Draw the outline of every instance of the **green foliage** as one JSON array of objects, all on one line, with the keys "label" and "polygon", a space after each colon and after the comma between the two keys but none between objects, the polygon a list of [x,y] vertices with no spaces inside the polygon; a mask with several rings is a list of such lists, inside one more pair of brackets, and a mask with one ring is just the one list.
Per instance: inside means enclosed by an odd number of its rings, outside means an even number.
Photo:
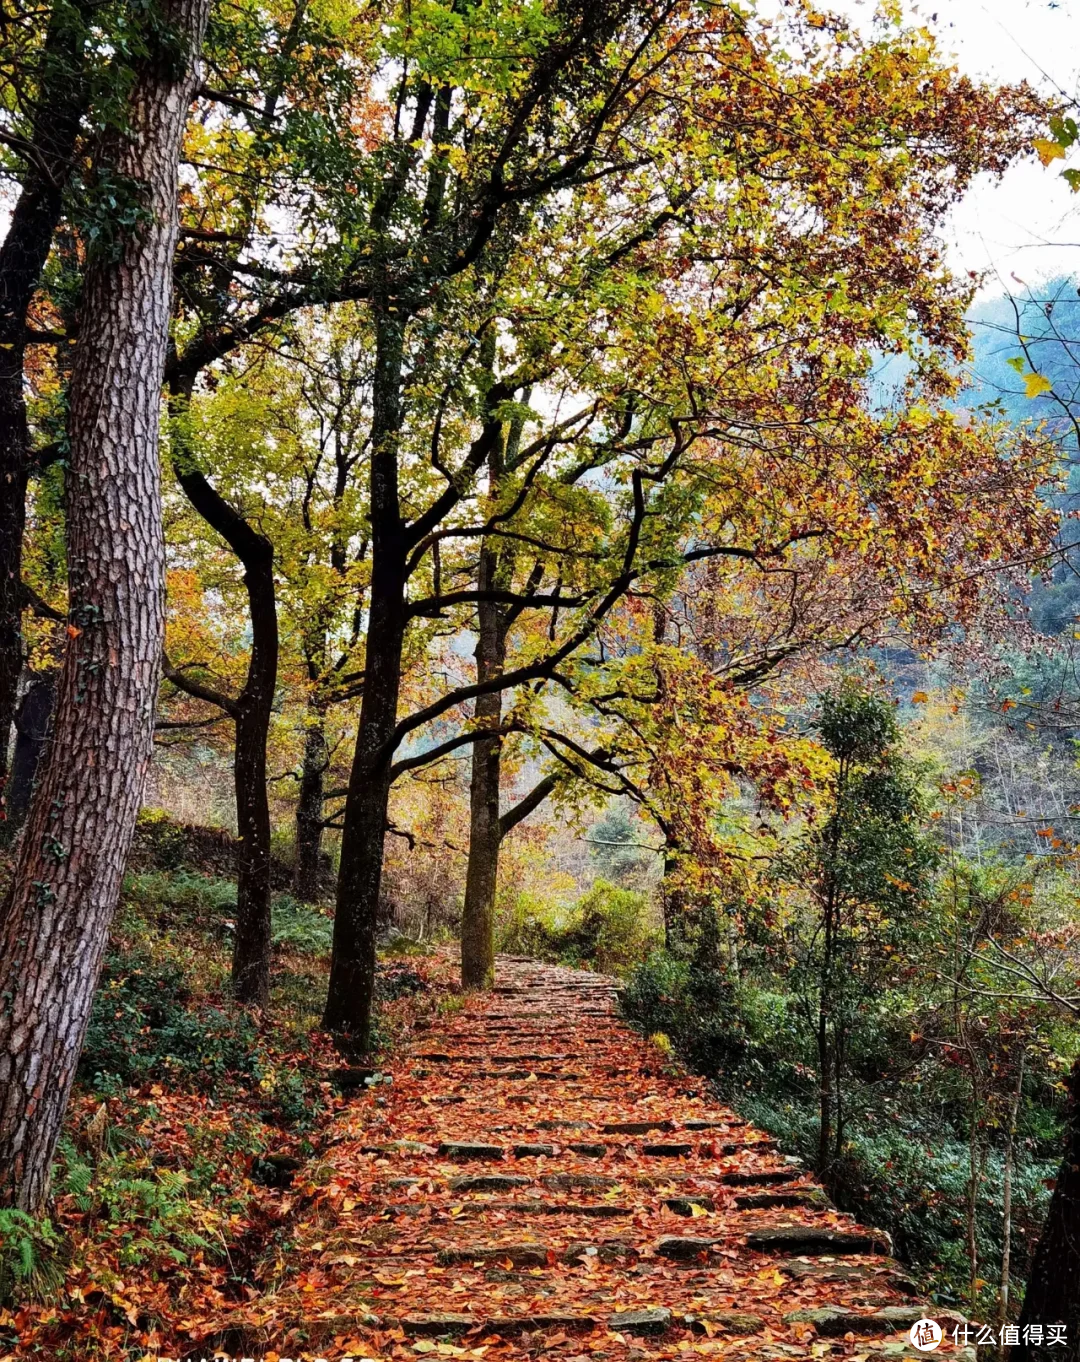
[{"label": "green foliage", "polygon": [[501,914],[496,930],[499,950],[594,968],[602,972],[623,973],[642,960],[657,940],[658,932],[649,919],[649,899],[645,893],[621,888],[598,879],[586,895],[567,910],[527,895],[518,895]]},{"label": "green foliage", "polygon": [[625,888],[641,875],[649,864],[650,854],[640,846],[638,831],[631,818],[625,800],[613,804],[609,811],[589,829],[590,856],[596,864],[603,879]]},{"label": "green foliage", "polygon": [[79,1067],[79,1077],[103,1094],[155,1080],[180,1080],[206,1088],[228,1075],[252,1079],[259,1077],[258,1031],[244,1010],[195,1005],[183,969],[176,962],[156,960],[146,952],[134,951],[111,956],[107,962],[97,994]]},{"label": "green foliage", "polygon": [[8,1303],[21,1297],[42,1298],[54,1291],[63,1283],[63,1271],[56,1259],[59,1240],[49,1220],[35,1218],[15,1208],[0,1208],[0,1304]]},{"label": "green foliage", "polygon": [[738,1067],[745,1057],[748,1039],[731,981],[722,973],[694,961],[676,957],[659,949],[631,974],[622,998],[625,1013],[647,1036],[662,1032],[695,1068],[707,1073],[728,1072]]},{"label": "green foliage", "polygon": [[[842,1153],[831,1168],[832,1199],[863,1222],[888,1229],[900,1258],[934,1281],[933,1298],[945,1304],[969,1304],[964,1212],[969,1174],[969,1146],[951,1121],[941,1119],[939,1110],[919,1111],[914,1103],[901,1108],[884,1102],[880,1111],[864,1110],[850,1127]],[[812,1102],[745,1091],[736,1098],[740,1114],[778,1137],[784,1149],[813,1162],[818,1134],[816,1108]],[[1056,1175],[1057,1160],[1034,1153],[1022,1154],[1013,1169],[1013,1245],[1014,1265],[1022,1274],[1027,1250],[1037,1236],[1049,1199],[1048,1181]],[[986,1287],[982,1307],[984,1317],[992,1317],[1002,1248],[1001,1216],[1004,1166],[1000,1151],[991,1151],[977,1197],[976,1221]]]},{"label": "green foliage", "polygon": [[857,684],[850,681],[823,695],[817,726],[823,745],[839,761],[850,761],[863,764],[881,763],[898,741],[899,731],[893,707],[879,695],[865,690]]},{"label": "green foliage", "polygon": [[272,939],[275,946],[304,954],[315,955],[327,955],[332,945],[333,924],[331,919],[317,908],[299,901],[286,893],[276,897],[272,904]]},{"label": "green foliage", "polygon": [[171,927],[188,926],[214,928],[236,911],[236,887],[234,881],[215,879],[183,868],[173,871],[150,871],[129,876],[125,884],[124,897],[126,904],[148,915],[152,912]]},{"label": "green foliage", "polygon": [[98,1234],[110,1238],[119,1263],[132,1266],[158,1262],[185,1263],[195,1252],[219,1257],[224,1249],[221,1240],[206,1233],[206,1210],[192,1195],[195,1180],[185,1171],[154,1167],[142,1151],[129,1149],[102,1156],[95,1164],[82,1157],[69,1142],[61,1147],[62,1170],[60,1190],[71,1197],[77,1210],[94,1225]]},{"label": "green foliage", "polygon": [[157,959],[142,948],[110,955],[96,997],[78,1071],[80,1080],[103,1096],[155,1082],[226,1096],[230,1090],[253,1094],[281,1124],[303,1127],[310,1124],[320,1109],[315,1076],[296,1063],[280,1063],[247,1010],[231,1005],[216,1005],[194,997],[187,974],[177,959]]}]

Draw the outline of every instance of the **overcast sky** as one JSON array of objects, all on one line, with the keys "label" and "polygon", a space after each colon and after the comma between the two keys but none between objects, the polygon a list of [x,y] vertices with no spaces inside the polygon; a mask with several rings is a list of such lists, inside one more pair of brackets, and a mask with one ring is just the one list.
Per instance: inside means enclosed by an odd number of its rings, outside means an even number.
[{"label": "overcast sky", "polygon": [[[953,264],[959,268],[996,271],[1006,282],[1013,273],[1029,285],[1057,271],[1080,275],[1080,200],[1060,177],[1061,160],[1045,169],[1034,159],[1011,169],[1000,183],[978,183],[955,214],[950,231]],[[1073,96],[1080,87],[1080,0],[922,0],[907,7],[913,18],[930,23],[945,50],[965,72],[1007,83],[1024,79],[1046,91],[1062,90]],[[830,8],[855,15],[872,12],[872,5],[854,0],[834,0]],[[1003,291],[991,274],[984,287],[984,296]],[[1074,150],[1068,164],[1080,166],[1080,155]]]}]

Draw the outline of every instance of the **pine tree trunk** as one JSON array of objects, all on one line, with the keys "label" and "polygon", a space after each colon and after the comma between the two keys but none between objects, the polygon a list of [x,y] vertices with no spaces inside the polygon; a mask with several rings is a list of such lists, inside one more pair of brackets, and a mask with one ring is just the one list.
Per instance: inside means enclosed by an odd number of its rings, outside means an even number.
[{"label": "pine tree trunk", "polygon": [[[398,438],[402,423],[401,388],[403,334],[401,320],[377,312],[371,468],[372,573],[363,700],[344,813],[329,987],[323,1023],[346,1052],[363,1053],[370,1047],[380,891],[406,620],[405,594],[407,541],[398,498]],[[379,299],[376,306],[388,310],[389,300]]]},{"label": "pine tree trunk", "polygon": [[[466,989],[490,989],[494,983],[495,963],[494,924],[499,858],[502,835],[500,816],[501,738],[485,738],[473,745],[470,791],[470,836],[461,937],[461,982]],[[505,639],[498,605],[483,600],[478,604],[477,679],[481,683],[502,672],[504,664]],[[501,719],[502,694],[498,691],[476,698],[474,716],[478,726],[497,729]],[[495,584],[497,557],[486,545],[481,551],[478,586],[481,591],[492,589]]]},{"label": "pine tree trunk", "polygon": [[[1047,1362],[1051,1357],[1063,1362],[1076,1362],[1080,1357],[1080,1059],[1073,1064],[1068,1082],[1070,1099],[1066,1135],[1066,1148],[1045,1222],[1032,1262],[1020,1322],[1022,1340],[1026,1326],[1041,1325],[1044,1331],[1044,1346],[1022,1343],[1020,1349],[1010,1349],[1010,1353],[1027,1362]],[[1050,1323],[1066,1325],[1066,1346],[1045,1346],[1045,1328]]]},{"label": "pine tree trunk", "polygon": [[324,778],[327,765],[327,753],[324,715],[316,709],[306,731],[296,816],[293,892],[302,902],[313,902],[319,898],[321,843],[323,830]]},{"label": "pine tree trunk", "polygon": [[0,779],[7,772],[10,738],[22,661],[22,548],[25,525],[25,506],[31,463],[24,392],[24,340],[28,308],[44,267],[61,213],[63,188],[70,173],[85,99],[83,14],[90,6],[84,1],[71,7],[54,5],[40,55],[40,86],[26,174],[0,250]]},{"label": "pine tree trunk", "polygon": [[210,0],[162,0],[160,7],[184,54],[155,42],[135,71],[126,134],[117,150],[115,174],[141,186],[146,218],[111,251],[103,248],[88,262],[70,399],[68,546],[71,610],[53,733],[24,831],[0,929],[0,1202],[36,1212],[47,1196],[52,1158],[73,1082],[150,757],[164,615],[164,561],[158,456],[160,401],[170,309],[172,265],[176,239],[178,159]]}]

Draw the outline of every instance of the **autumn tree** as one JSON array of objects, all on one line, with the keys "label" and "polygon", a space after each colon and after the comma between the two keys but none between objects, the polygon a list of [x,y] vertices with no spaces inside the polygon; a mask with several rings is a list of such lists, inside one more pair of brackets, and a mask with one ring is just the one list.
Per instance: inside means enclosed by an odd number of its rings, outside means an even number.
[{"label": "autumn tree", "polygon": [[142,16],[124,120],[95,161],[99,192],[122,196],[130,220],[95,244],[87,267],[71,391],[68,555],[70,582],[68,638],[52,735],[0,919],[0,1087],[0,1199],[23,1209],[38,1210],[47,1195],[52,1156],[72,1084],[142,791],[151,745],[164,612],[163,553],[158,455],[159,411],[171,296],[179,148],[198,74],[198,56],[210,0],[176,0]]},{"label": "autumn tree", "polygon": [[[304,897],[314,897],[323,825],[328,710],[355,692],[355,649],[362,622],[365,522],[354,466],[364,455],[366,352],[341,337],[341,316],[321,327],[297,324],[272,347],[262,347],[225,365],[211,391],[197,394],[172,429],[177,480],[199,522],[176,506],[170,520],[174,559],[180,571],[191,569],[229,611],[232,607],[228,570],[217,566],[211,543],[224,539],[240,564],[251,639],[214,640],[200,622],[208,610],[207,600],[177,604],[171,623],[165,677],[177,691],[199,702],[189,722],[205,723],[206,706],[216,707],[237,724],[232,763],[240,842],[234,985],[241,1000],[267,1005],[270,958],[270,813],[267,789],[267,751],[273,701],[280,687],[293,711],[300,708],[302,745],[297,785],[297,890]],[[215,488],[202,470],[214,469]],[[231,675],[243,658],[243,676]]]},{"label": "autumn tree", "polygon": [[[945,82],[922,38],[870,46],[825,78],[820,89],[857,138],[873,123],[890,147],[919,147],[921,159],[899,192],[892,156],[870,171],[824,149],[803,119],[803,74],[781,70],[765,39],[722,21],[700,33],[682,12],[662,10],[640,19],[632,41],[626,15],[591,14],[536,42],[521,62],[521,91],[474,92],[456,54],[420,52],[403,36],[410,62],[398,84],[397,116],[367,217],[375,359],[371,443],[372,585],[361,723],[345,819],[327,1026],[362,1046],[366,1035],[379,874],[390,784],[415,758],[392,759],[407,736],[483,695],[549,676],[586,641],[644,568],[638,557],[652,540],[661,563],[657,523],[687,524],[703,485],[677,476],[696,440],[712,427],[753,429],[760,410],[717,378],[756,365],[760,388],[784,386],[754,343],[780,325],[790,381],[787,425],[810,422],[815,396],[859,367],[858,334],[904,346],[920,328],[942,349],[927,370],[943,374],[946,353],[960,344],[960,300],[939,274],[924,227],[937,219],[946,180],[1003,157],[1014,130],[976,152],[963,117],[943,130],[917,81]],[[524,437],[524,480],[542,452],[547,485],[559,479],[548,460],[592,461],[616,491],[614,526],[594,583],[568,605],[560,587],[555,638],[516,668],[447,694],[411,716],[398,716],[400,659],[410,618],[495,596],[555,608],[556,570],[523,591],[437,590],[413,603],[409,581],[417,572],[448,582],[447,563],[434,558],[470,490],[502,443],[520,394],[543,386],[553,394],[587,393],[582,414],[553,422]],[[755,169],[764,155],[770,175],[820,208],[819,190],[829,184],[830,211],[808,234],[770,218],[776,239],[760,245],[758,213],[769,198]],[[401,488],[410,453],[427,447],[446,486]],[[880,101],[869,104],[848,85],[861,65],[887,75]],[[454,402],[472,427],[456,466],[447,462]],[[484,336],[501,316],[513,341],[484,356]],[[629,317],[649,317],[650,345],[635,348]],[[703,85],[700,62],[725,62],[721,84]],[[847,240],[866,233],[866,247],[836,252],[840,220]],[[794,352],[816,356],[798,391]],[[441,150],[468,132],[468,155],[447,158]],[[452,369],[437,338],[462,337]],[[688,125],[668,121],[685,98],[696,114]],[[988,96],[966,88],[956,93],[989,113]],[[922,276],[926,290],[911,309],[910,282]],[[404,254],[395,231],[400,222],[413,224]],[[931,151],[924,134],[932,124],[946,139]],[[751,166],[743,179],[727,180],[734,162]],[[848,281],[843,271],[870,263],[868,274]],[[642,74],[663,33],[663,57]],[[732,188],[722,207],[712,191],[721,182]],[[585,97],[596,99],[597,116],[583,113]],[[860,46],[844,34],[837,50]],[[608,221],[607,204],[627,209]],[[557,121],[541,135],[540,116]]]}]

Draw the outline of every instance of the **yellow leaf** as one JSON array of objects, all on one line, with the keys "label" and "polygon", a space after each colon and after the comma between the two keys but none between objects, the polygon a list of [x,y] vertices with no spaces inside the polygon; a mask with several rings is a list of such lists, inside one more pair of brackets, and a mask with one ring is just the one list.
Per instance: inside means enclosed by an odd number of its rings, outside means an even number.
[{"label": "yellow leaf", "polygon": [[691,1218],[698,1218],[707,1216],[708,1212],[705,1207],[697,1203],[691,1202],[690,1205]]},{"label": "yellow leaf", "polygon": [[1043,393],[1050,391],[1053,385],[1044,375],[1033,372],[1024,376],[1025,396],[1030,399],[1036,398]]},{"label": "yellow leaf", "polygon": [[433,1341],[421,1339],[413,1344],[413,1350],[419,1353],[424,1354],[430,1353],[436,1351],[437,1346]]},{"label": "yellow leaf", "polygon": [[923,691],[916,691],[911,698],[912,704],[922,704],[927,702],[929,697],[927,693]]},{"label": "yellow leaf", "polygon": [[1049,165],[1054,159],[1065,159],[1065,151],[1057,141],[1046,138],[1035,138],[1033,142],[1033,146],[1037,153],[1041,162],[1045,166]]}]

